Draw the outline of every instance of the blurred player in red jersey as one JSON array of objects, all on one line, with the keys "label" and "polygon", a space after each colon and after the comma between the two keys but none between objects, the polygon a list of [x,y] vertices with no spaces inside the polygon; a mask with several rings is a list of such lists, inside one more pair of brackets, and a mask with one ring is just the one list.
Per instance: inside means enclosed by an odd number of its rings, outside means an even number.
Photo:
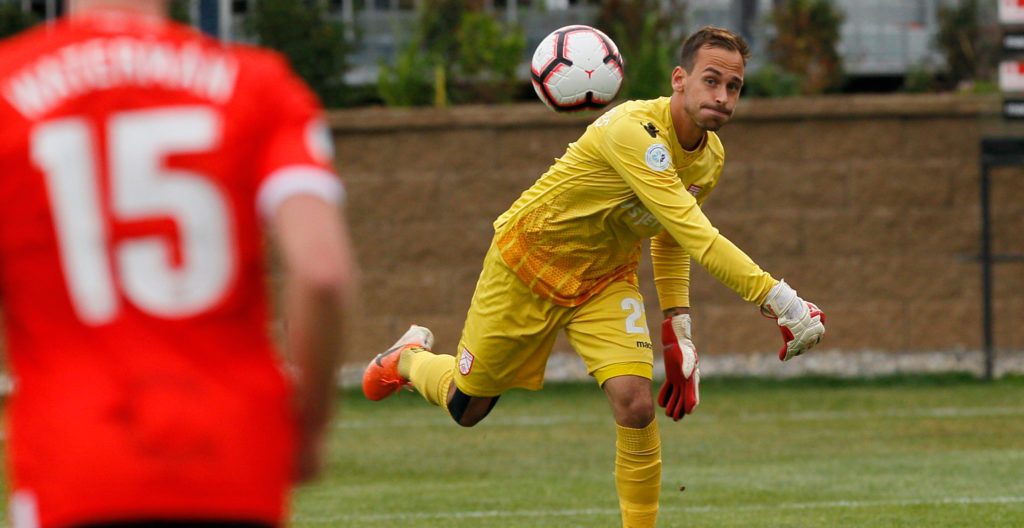
[{"label": "blurred player in red jersey", "polygon": [[[166,19],[167,0],[76,0],[68,18],[0,43],[0,276],[8,357],[16,384],[6,415],[11,520],[15,528],[145,526],[280,527],[291,485],[316,474],[319,447],[329,415],[341,327],[355,272],[341,209],[344,189],[331,168],[332,153],[319,102],[278,55],[253,48],[226,46]],[[294,364],[294,379],[287,376],[270,338],[264,230],[270,231],[285,269],[285,344]]]}]

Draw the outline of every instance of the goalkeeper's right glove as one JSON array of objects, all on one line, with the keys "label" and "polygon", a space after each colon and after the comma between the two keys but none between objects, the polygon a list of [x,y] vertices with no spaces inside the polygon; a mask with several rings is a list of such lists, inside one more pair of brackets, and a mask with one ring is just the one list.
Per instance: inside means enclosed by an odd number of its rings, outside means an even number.
[{"label": "goalkeeper's right glove", "polygon": [[690,318],[689,314],[678,314],[665,319],[662,325],[662,334],[663,354],[666,379],[658,394],[658,404],[666,409],[666,415],[677,421],[693,411],[699,402],[699,388],[700,374],[698,366],[699,361],[697,353],[691,339]]},{"label": "goalkeeper's right glove", "polygon": [[780,351],[779,359],[785,361],[802,354],[820,342],[825,332],[825,314],[815,305],[809,302],[803,301],[789,285],[780,280],[778,284],[772,288],[761,307],[762,314],[771,318],[776,318],[784,339],[784,344]]}]

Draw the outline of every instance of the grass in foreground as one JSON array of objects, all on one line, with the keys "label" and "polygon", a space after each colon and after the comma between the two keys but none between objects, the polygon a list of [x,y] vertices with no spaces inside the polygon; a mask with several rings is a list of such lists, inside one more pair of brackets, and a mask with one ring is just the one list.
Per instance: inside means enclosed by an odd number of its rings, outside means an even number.
[{"label": "grass in foreground", "polygon": [[[956,375],[858,381],[811,379],[781,381],[707,379],[702,385],[702,402],[696,413],[677,424],[660,416],[664,465],[659,527],[1024,527],[1024,377],[984,383]],[[550,385],[541,392],[514,391],[502,397],[491,416],[475,428],[462,429],[416,394],[408,393],[374,404],[354,392],[345,393],[332,436],[327,470],[321,480],[296,492],[292,518],[294,528],[354,527],[467,528],[619,527],[619,517],[613,479],[614,429],[603,393],[592,383]]]},{"label": "grass in foreground", "polygon": [[[695,414],[678,423],[659,417],[663,441],[663,484],[659,527],[833,527],[842,526],[971,527],[1024,526],[1024,380],[1015,377],[988,384],[957,376],[864,381],[806,380],[789,381],[709,380],[702,386],[702,402]],[[294,527],[617,527],[619,523],[613,477],[614,429],[604,397],[594,384],[558,384],[536,393],[515,391],[504,396],[490,417],[473,429],[460,428],[417,395],[405,393],[376,405],[351,392],[343,401],[332,444],[328,471],[321,481],[296,493]]]}]

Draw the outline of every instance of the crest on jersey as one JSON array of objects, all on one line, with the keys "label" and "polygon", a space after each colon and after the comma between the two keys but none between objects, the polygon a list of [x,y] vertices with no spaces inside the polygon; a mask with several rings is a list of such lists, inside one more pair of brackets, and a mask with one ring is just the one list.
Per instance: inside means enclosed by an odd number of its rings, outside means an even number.
[{"label": "crest on jersey", "polygon": [[463,375],[468,375],[471,371],[475,358],[473,354],[469,352],[467,348],[463,347],[462,351],[459,357],[458,364],[459,372]]},{"label": "crest on jersey", "polygon": [[670,154],[667,147],[660,143],[655,143],[648,147],[645,153],[645,161],[648,167],[655,171],[663,171],[670,167],[672,163]]}]

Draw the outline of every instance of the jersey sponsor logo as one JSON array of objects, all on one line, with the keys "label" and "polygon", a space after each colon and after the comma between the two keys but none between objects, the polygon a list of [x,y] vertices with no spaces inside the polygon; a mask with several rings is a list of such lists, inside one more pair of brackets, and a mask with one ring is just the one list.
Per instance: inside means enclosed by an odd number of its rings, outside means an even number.
[{"label": "jersey sponsor logo", "polygon": [[459,372],[463,375],[467,375],[471,372],[475,358],[473,354],[469,352],[467,348],[463,347],[462,351],[459,357],[458,364]]},{"label": "jersey sponsor logo", "polygon": [[655,227],[660,229],[660,225],[656,217],[651,213],[637,200],[629,200],[618,206],[622,209],[627,209],[626,214],[631,221],[631,224],[635,226],[644,226]]},{"label": "jersey sponsor logo", "polygon": [[695,184],[691,184],[687,189],[688,192],[695,197],[699,194],[703,187]]},{"label": "jersey sponsor logo", "polygon": [[649,349],[653,349],[652,343],[650,342],[640,341],[636,341],[636,347],[639,348]]},{"label": "jersey sponsor logo", "polygon": [[655,171],[663,171],[670,167],[672,163],[671,157],[667,147],[660,143],[655,143],[648,147],[645,153],[645,161],[648,167]]},{"label": "jersey sponsor logo", "polygon": [[642,126],[646,132],[653,138],[656,138],[659,131],[657,127],[651,122],[649,122]]}]

